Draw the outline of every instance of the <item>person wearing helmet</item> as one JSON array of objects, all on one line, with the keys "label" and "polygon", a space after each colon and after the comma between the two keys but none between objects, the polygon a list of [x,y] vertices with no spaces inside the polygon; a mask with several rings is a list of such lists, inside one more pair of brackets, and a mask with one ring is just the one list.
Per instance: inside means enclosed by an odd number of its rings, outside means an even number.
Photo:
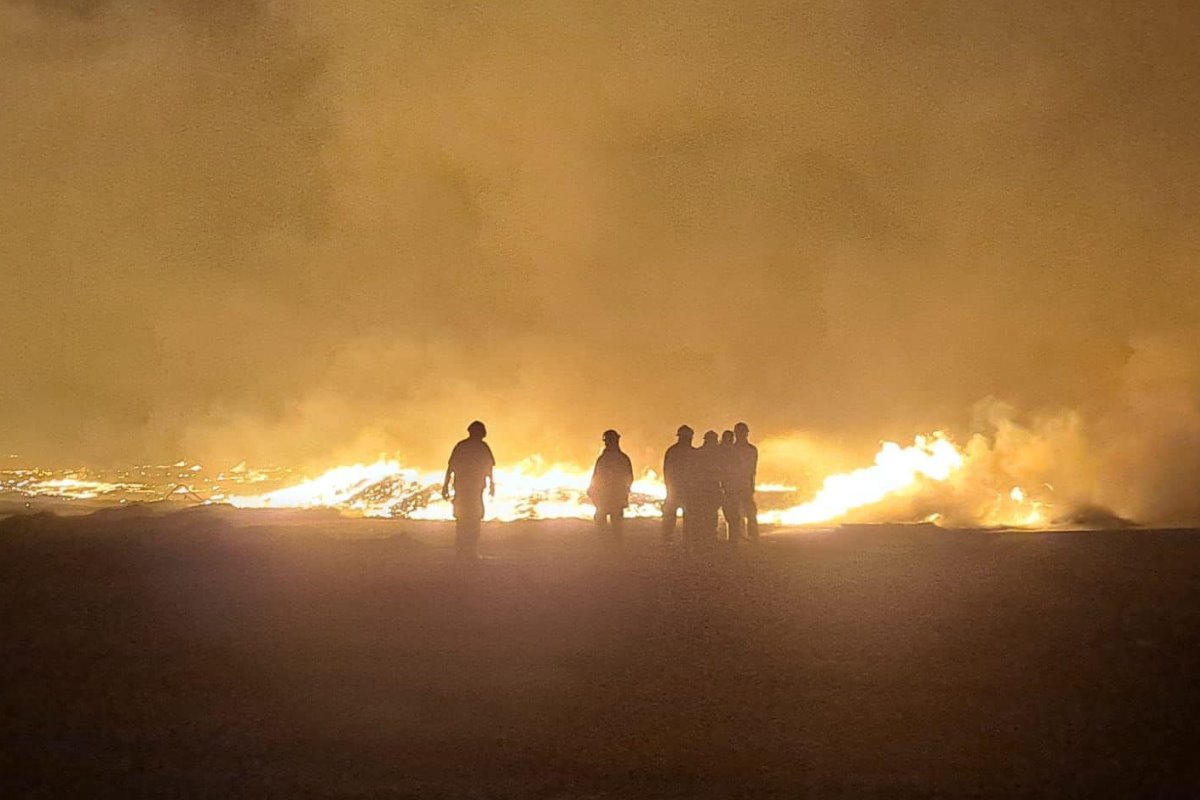
[{"label": "person wearing helmet", "polygon": [[734,428],[735,439],[734,451],[737,455],[735,462],[735,474],[731,485],[734,495],[738,517],[745,520],[746,533],[751,541],[757,541],[759,536],[757,516],[757,508],[754,495],[755,491],[758,456],[757,447],[748,441],[749,427],[745,422],[738,422]]},{"label": "person wearing helmet", "polygon": [[663,503],[662,532],[663,541],[668,543],[673,540],[677,517],[680,511],[684,509],[692,457],[695,450],[692,445],[694,432],[688,425],[681,425],[677,431],[677,441],[665,451],[662,474],[666,490],[666,496]]},{"label": "person wearing helmet", "polygon": [[491,497],[495,496],[494,468],[495,460],[488,444],[484,442],[487,432],[485,424],[475,420],[468,427],[468,438],[457,442],[450,455],[442,489],[442,497],[452,501],[456,523],[456,553],[462,559],[476,559],[484,509],[483,491],[487,488]]},{"label": "person wearing helmet", "polygon": [[619,448],[620,434],[611,428],[602,434],[604,449],[596,461],[587,494],[595,506],[595,523],[602,529],[610,529],[614,537],[620,537],[624,510],[628,504],[628,496],[633,480],[633,472],[630,458]]}]

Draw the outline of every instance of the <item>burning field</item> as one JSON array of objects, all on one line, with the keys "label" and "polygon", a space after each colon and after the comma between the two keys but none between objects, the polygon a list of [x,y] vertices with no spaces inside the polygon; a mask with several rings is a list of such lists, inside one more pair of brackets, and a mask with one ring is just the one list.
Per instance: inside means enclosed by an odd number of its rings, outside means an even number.
[{"label": "burning field", "polygon": [[[7,797],[444,797],[639,798],[1200,797],[1200,401],[1200,3],[1005,2],[315,2],[298,0],[0,0],[0,791]],[[660,541],[664,453],[680,423],[720,433],[740,419],[757,449],[759,540],[692,551]],[[442,470],[469,420],[485,421],[497,466],[477,561],[455,561]],[[586,489],[604,430],[615,428],[636,476],[622,545],[598,537]],[[724,475],[744,495],[749,457]],[[715,471],[702,464],[697,493],[715,494]]]},{"label": "burning field", "polygon": [[[821,478],[812,496],[797,503],[802,493],[795,486],[779,483],[758,484],[761,523],[788,526],[823,525],[839,522],[944,522],[961,527],[1033,528],[1079,521],[1055,509],[1054,487],[1045,482],[1029,490],[1006,475],[981,476],[971,463],[979,448],[975,441],[965,450],[939,431],[904,445],[885,441],[870,465]],[[373,463],[337,466],[309,479],[292,470],[247,468],[244,463],[211,476],[202,466],[186,462],[154,467],[140,467],[115,474],[85,470],[58,472],[35,469],[11,469],[0,473],[0,487],[13,499],[78,500],[100,505],[159,500],[206,505],[227,504],[238,508],[335,509],[366,517],[421,520],[452,520],[452,506],[439,495],[443,473],[406,468],[401,461],[383,458]],[[591,471],[574,465],[548,464],[538,455],[496,470],[497,495],[487,503],[487,519],[504,522],[539,519],[591,519],[594,509],[585,495]],[[659,517],[666,489],[657,474],[649,469],[633,484],[627,516],[638,518]],[[768,441],[765,452],[777,452],[788,443]]]}]

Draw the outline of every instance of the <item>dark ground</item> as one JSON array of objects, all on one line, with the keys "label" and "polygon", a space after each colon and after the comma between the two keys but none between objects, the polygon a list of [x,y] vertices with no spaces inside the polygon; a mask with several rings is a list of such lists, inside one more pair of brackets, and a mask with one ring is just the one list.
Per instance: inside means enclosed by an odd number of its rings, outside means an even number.
[{"label": "dark ground", "polygon": [[466,567],[451,560],[450,526],[348,521],[326,516],[203,511],[146,518],[133,509],[81,519],[16,518],[0,521],[0,796],[9,797],[870,797],[1200,797],[1200,534],[1195,532],[955,533],[924,529],[873,529],[770,536],[756,548],[688,560],[661,553],[649,524],[635,526],[622,553],[605,551],[579,522],[484,526],[486,560]]}]

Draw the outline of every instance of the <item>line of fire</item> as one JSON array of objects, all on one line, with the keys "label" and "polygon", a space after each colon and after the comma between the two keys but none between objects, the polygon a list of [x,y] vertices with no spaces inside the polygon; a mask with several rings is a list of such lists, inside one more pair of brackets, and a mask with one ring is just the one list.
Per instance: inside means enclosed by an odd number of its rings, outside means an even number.
[{"label": "line of fire", "polygon": [[[139,466],[125,470],[0,468],[0,496],[36,502],[62,501],[83,507],[140,502],[163,502],[181,505],[229,505],[237,508],[330,509],[364,517],[424,520],[452,520],[452,504],[440,496],[441,473],[408,467],[397,457],[381,457],[374,462],[339,465],[311,477],[283,467],[250,467],[243,463],[216,472],[185,460],[167,465]],[[949,523],[959,527],[1043,528],[1077,521],[1055,509],[1054,488],[1047,483],[1033,488],[993,481],[984,487],[971,478],[970,454],[942,432],[916,436],[909,445],[883,441],[871,465],[822,477],[814,494],[805,498],[795,486],[783,483],[758,483],[761,523],[780,526],[823,526],[842,522]],[[591,519],[595,510],[587,496],[590,471],[578,465],[551,463],[536,455],[496,469],[497,495],[486,504],[485,519],[502,522],[542,519]],[[666,490],[660,475],[648,467],[632,484],[628,517],[651,518],[661,515]]]}]

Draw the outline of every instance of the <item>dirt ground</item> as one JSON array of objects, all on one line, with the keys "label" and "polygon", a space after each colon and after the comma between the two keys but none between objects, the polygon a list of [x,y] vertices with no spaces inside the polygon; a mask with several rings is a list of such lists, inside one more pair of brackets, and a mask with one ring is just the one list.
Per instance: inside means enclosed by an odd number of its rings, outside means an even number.
[{"label": "dirt ground", "polygon": [[204,510],[166,515],[129,509],[79,518],[13,517],[0,521],[0,794],[5,797],[930,797],[1200,797],[1200,532],[988,533],[901,528],[769,533],[759,545],[689,558],[663,551],[651,523],[632,524],[621,549],[602,545],[587,524],[550,522],[484,526],[483,561],[455,563],[449,525],[343,520],[330,515]]}]

